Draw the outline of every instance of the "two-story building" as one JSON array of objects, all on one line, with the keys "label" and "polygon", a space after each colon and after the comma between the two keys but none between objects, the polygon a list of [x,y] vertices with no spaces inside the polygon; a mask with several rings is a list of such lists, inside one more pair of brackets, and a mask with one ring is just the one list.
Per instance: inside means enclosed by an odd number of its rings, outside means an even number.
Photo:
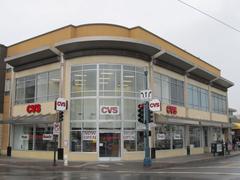
[{"label": "two-story building", "polygon": [[128,28],[116,25],[104,24],[90,24],[78,26],[70,25],[26,40],[7,47],[7,57],[4,61],[12,67],[11,72],[7,73],[6,78],[12,82],[10,95],[6,96],[4,106],[6,110],[5,120],[9,123],[4,125],[3,144],[3,153],[6,153],[7,147],[11,146],[13,157],[22,157],[48,159],[52,158],[54,145],[53,136],[53,122],[57,120],[56,112],[54,108],[54,102],[56,98],[61,97],[68,100],[68,109],[64,113],[61,135],[58,139],[60,148],[64,148],[64,154],[68,156],[69,160],[83,160],[87,161],[106,160],[141,160],[144,156],[144,148],[143,127],[137,120],[137,106],[143,101],[140,97],[140,91],[146,89],[145,84],[144,71],[148,71],[148,89],[152,89],[153,97],[161,100],[161,111],[154,113],[155,126],[151,126],[150,146],[156,149],[156,158],[186,155],[190,147],[190,154],[200,154],[209,151],[211,142],[219,140],[230,138],[230,127],[227,110],[228,106],[227,90],[234,84],[223,78],[219,69],[150,32],[140,27]]}]

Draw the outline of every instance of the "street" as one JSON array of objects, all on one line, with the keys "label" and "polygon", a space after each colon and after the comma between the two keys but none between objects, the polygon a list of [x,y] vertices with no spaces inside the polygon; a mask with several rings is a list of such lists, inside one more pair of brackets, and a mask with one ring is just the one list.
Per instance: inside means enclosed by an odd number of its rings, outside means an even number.
[{"label": "street", "polygon": [[[101,170],[99,171],[95,170],[90,173],[86,170],[73,170],[75,171],[67,170],[53,170],[40,168],[36,167],[32,168],[27,168],[15,165],[0,164],[0,179],[17,180],[37,179],[56,180],[60,179],[67,180],[83,179],[88,180],[95,180],[93,179],[102,180],[142,180],[155,180],[159,179],[164,180],[203,180],[207,179],[214,180],[236,180],[240,179],[240,156],[230,157],[230,158],[206,161],[203,162],[187,163],[186,164],[168,168],[159,168],[145,169],[140,171],[136,170],[121,170],[117,171],[107,170],[105,171]],[[104,166],[104,163],[96,165],[99,166]]]}]

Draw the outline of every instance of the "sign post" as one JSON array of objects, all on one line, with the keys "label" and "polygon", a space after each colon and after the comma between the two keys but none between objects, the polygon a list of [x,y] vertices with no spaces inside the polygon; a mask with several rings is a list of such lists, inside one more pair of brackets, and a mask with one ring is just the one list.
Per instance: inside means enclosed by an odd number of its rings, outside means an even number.
[{"label": "sign post", "polygon": [[54,122],[53,125],[53,131],[54,145],[54,155],[53,166],[56,166],[56,158],[57,144],[57,140],[58,136],[60,133],[60,122]]},{"label": "sign post", "polygon": [[[147,101],[145,101],[144,106],[144,121],[145,125],[144,138],[144,148],[145,152],[144,163],[144,167],[148,167],[151,166],[152,163],[150,155],[149,138],[149,106],[149,102]],[[151,90],[145,90],[145,92],[142,92],[141,90],[141,98],[144,99],[150,99],[152,97],[152,93]],[[145,88],[148,89],[148,81],[147,77],[148,73],[147,71],[144,72],[145,78]]]}]

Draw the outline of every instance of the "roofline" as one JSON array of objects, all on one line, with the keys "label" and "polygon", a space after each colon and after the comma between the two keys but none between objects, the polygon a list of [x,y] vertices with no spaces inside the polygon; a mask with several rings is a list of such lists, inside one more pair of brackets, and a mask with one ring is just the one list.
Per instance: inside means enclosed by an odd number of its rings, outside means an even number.
[{"label": "roofline", "polygon": [[188,54],[202,61],[210,66],[215,68],[220,71],[222,71],[220,69],[212,65],[198,57],[185,50],[170,42],[157,35],[146,29],[140,26],[136,26],[130,29],[135,29],[139,28],[151,34],[160,39],[161,39],[166,42],[175,47]]},{"label": "roofline", "polygon": [[8,48],[22,43],[36,38],[52,33],[63,29],[71,27],[75,28],[84,27],[82,26],[98,25],[107,25],[123,28],[129,30],[133,28],[129,28],[124,26],[108,23],[86,23],[88,24],[76,25],[78,26],[71,24],[67,25],[53,30],[47,32],[33,37],[26,39],[22,41],[20,41],[14,44],[12,44],[6,47],[8,47]]},{"label": "roofline", "polygon": [[39,37],[55,32],[66,28],[72,27],[76,28],[85,26],[100,25],[105,25],[118,27],[126,29],[126,30],[141,29],[158,38],[177,48],[193,57],[198,59],[210,66],[217,69],[218,71],[222,71],[220,69],[215,66],[212,65],[200,58],[185,50],[170,42],[164,39],[148,30],[140,26],[135,26],[131,28],[129,28],[125,26],[115,24],[107,23],[86,23],[88,24],[74,25],[70,24],[53,30],[36,36],[32,37],[16,43],[8,46],[6,47],[8,48],[22,43]]}]

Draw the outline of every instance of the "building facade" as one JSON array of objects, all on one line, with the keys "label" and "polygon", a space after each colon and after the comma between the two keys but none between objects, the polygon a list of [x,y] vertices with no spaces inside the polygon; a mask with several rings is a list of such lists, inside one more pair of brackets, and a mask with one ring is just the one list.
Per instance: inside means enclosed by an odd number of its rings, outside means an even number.
[{"label": "building facade", "polygon": [[5,97],[4,107],[7,113],[4,117],[3,154],[9,145],[12,149],[12,156],[51,159],[53,155],[54,142],[53,137],[53,122],[57,121],[57,114],[53,107],[56,98],[61,97],[68,100],[69,108],[64,113],[64,119],[61,133],[58,138],[59,146],[64,149],[64,154],[68,156],[68,160],[84,160],[88,161],[105,160],[141,160],[144,156],[144,151],[143,125],[137,121],[137,108],[143,101],[140,97],[140,91],[146,89],[144,71],[148,71],[148,87],[153,93],[153,98],[160,99],[161,103],[161,111],[154,113],[154,122],[151,126],[150,147],[156,149],[156,158],[194,154],[209,152],[210,145],[213,141],[230,139],[230,125],[227,111],[228,107],[227,89],[234,84],[223,78],[219,69],[211,65],[140,27],[128,28],[120,26],[107,24],[89,24],[91,25],[74,26],[70,25],[56,30],[18,43],[8,47],[5,62],[12,67],[10,72],[6,74],[6,79],[11,80],[11,90],[9,95]]}]

